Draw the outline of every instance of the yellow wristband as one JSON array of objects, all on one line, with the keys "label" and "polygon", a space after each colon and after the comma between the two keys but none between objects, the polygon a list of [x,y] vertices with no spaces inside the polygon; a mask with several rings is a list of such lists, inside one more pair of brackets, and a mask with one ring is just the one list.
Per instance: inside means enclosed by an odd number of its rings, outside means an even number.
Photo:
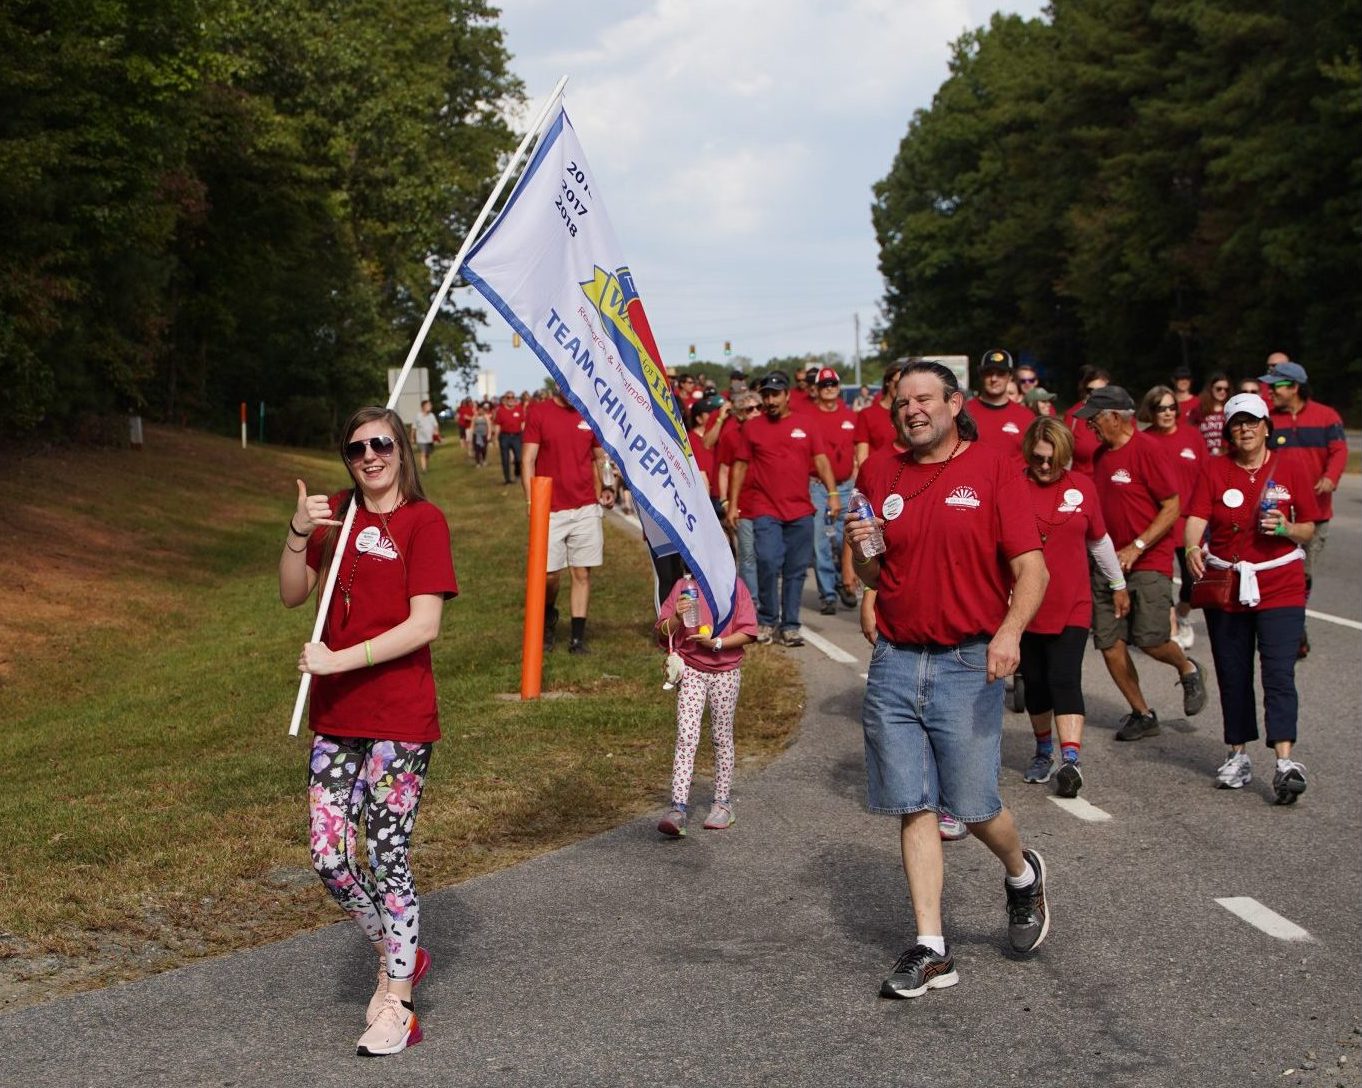
[{"label": "yellow wristband", "polygon": [[368,666],[372,667],[374,662],[370,640],[366,640],[364,643],[366,662]]}]

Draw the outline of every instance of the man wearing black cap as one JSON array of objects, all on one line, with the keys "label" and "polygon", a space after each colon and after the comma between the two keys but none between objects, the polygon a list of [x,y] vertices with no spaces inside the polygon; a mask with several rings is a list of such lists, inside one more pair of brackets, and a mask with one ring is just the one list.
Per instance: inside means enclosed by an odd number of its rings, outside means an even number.
[{"label": "man wearing black cap", "polygon": [[1183,416],[1197,400],[1196,394],[1192,392],[1193,378],[1191,370],[1186,366],[1179,366],[1173,370],[1170,376],[1178,409],[1179,417]]},{"label": "man wearing black cap", "polygon": [[1174,466],[1157,441],[1135,428],[1135,403],[1122,387],[1110,385],[1094,390],[1073,418],[1088,425],[1101,443],[1094,460],[1093,474],[1103,516],[1126,578],[1130,612],[1117,612],[1114,586],[1095,569],[1092,578],[1094,642],[1103,655],[1110,674],[1131,708],[1115,735],[1118,741],[1132,741],[1161,732],[1158,717],[1145,700],[1128,646],[1133,643],[1151,657],[1177,669],[1183,689],[1183,712],[1190,717],[1199,713],[1207,700],[1202,670],[1171,638],[1173,528],[1180,514],[1179,483]]},{"label": "man wearing black cap", "polygon": [[808,416],[791,414],[789,377],[778,369],[763,377],[758,386],[764,414],[749,421],[738,434],[729,484],[727,522],[736,529],[740,518],[753,521],[759,591],[758,616],[758,641],[769,641],[777,635],[784,646],[803,646],[799,625],[800,598],[808,567],[813,563],[814,513],[807,481],[813,471],[828,490],[828,510],[835,519],[842,512],[834,476],[819,433]]},{"label": "man wearing black cap", "polygon": [[[1272,450],[1280,450],[1304,464],[1314,483],[1314,490],[1319,513],[1313,537],[1306,546],[1305,566],[1307,598],[1312,587],[1314,563],[1324,548],[1332,515],[1332,496],[1339,483],[1347,461],[1347,443],[1342,421],[1338,413],[1312,399],[1307,373],[1304,367],[1294,361],[1280,360],[1258,379],[1270,392],[1273,404],[1270,418],[1273,429],[1268,441]],[[1304,658],[1310,650],[1308,635],[1302,635],[1299,656]]]},{"label": "man wearing black cap", "polygon": [[[819,432],[837,484],[836,492],[841,508],[846,509],[853,488],[856,470],[854,440],[856,417],[841,396],[840,378],[835,368],[825,367],[816,373],[817,400],[815,409],[805,416]],[[857,605],[855,593],[844,584],[838,572],[842,552],[843,528],[841,520],[830,515],[828,505],[829,491],[815,473],[811,473],[809,483],[810,497],[815,509],[815,577],[823,615],[836,614],[838,600],[849,609]]]},{"label": "man wearing black cap", "polygon": [[1026,466],[1021,451],[1022,438],[1034,415],[1028,408],[1009,399],[1007,391],[1013,368],[1012,358],[1006,350],[994,349],[983,354],[979,367],[980,393],[970,404],[970,413],[978,427],[980,443],[998,450],[1008,456],[1020,472]]}]

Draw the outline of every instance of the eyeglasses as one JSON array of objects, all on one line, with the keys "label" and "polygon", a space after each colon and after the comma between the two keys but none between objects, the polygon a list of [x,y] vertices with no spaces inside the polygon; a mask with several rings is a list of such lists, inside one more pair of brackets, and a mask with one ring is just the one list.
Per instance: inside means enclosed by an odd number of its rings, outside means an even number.
[{"label": "eyeglasses", "polygon": [[1298,384],[1293,381],[1275,381],[1271,383],[1271,388],[1276,389],[1293,388]]},{"label": "eyeglasses", "polygon": [[1212,387],[1212,392],[1229,392],[1229,386],[1227,385],[1218,384],[1213,386]]},{"label": "eyeglasses", "polygon": [[1267,421],[1259,417],[1243,416],[1237,416],[1229,421],[1228,426],[1231,428],[1253,428],[1259,425]]},{"label": "eyeglasses", "polygon": [[758,412],[760,409],[760,405],[748,405],[737,409],[738,414],[750,414]]},{"label": "eyeglasses", "polygon": [[1044,465],[1053,463],[1054,459],[1054,454],[1047,455],[1043,456],[1037,452],[1033,452],[1028,458],[1029,463],[1036,466]]},{"label": "eyeglasses", "polygon": [[1019,385],[1036,385],[1038,382],[1038,378],[1033,377],[1029,378],[1020,377],[1016,379]]},{"label": "eyeglasses", "polygon": [[1089,394],[1101,388],[1105,388],[1105,385],[1098,385],[1097,384],[1093,385],[1085,386],[1085,392]]},{"label": "eyeglasses", "polygon": [[347,461],[351,463],[356,463],[363,460],[366,448],[371,449],[376,455],[386,458],[392,456],[396,444],[392,437],[384,435],[370,437],[367,441],[353,441],[346,444],[343,448],[343,453]]},{"label": "eyeglasses", "polygon": [[1167,412],[1177,412],[1177,405],[1174,403],[1166,403],[1164,404],[1159,404],[1155,406],[1155,411],[1160,413]]}]

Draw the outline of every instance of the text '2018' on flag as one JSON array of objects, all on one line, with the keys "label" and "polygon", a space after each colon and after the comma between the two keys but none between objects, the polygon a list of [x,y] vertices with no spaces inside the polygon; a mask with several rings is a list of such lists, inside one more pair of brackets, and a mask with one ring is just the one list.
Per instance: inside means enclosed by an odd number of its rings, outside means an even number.
[{"label": "text '2018' on flag", "polygon": [[[737,567],[710,500],[707,484],[692,455],[686,429],[630,270],[624,260],[575,130],[561,104],[545,124],[536,152],[495,222],[473,247],[460,272],[506,320],[543,362],[566,398],[580,412],[625,477],[649,527],[653,552],[676,550],[694,575],[720,631],[732,616]],[[659,528],[670,548],[654,537]]]}]

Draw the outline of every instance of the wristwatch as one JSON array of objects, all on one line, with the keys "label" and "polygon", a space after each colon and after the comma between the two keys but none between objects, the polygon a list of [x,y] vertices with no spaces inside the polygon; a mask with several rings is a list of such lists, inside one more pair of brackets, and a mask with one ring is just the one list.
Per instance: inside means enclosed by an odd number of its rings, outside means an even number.
[{"label": "wristwatch", "polygon": [[1141,538],[1137,537],[1133,542],[1134,545],[1138,550],[1143,551],[1148,547],[1147,543]]},{"label": "wristwatch", "polygon": [[723,648],[723,642],[722,637],[716,637],[713,642],[712,651],[716,653],[721,652]]}]

